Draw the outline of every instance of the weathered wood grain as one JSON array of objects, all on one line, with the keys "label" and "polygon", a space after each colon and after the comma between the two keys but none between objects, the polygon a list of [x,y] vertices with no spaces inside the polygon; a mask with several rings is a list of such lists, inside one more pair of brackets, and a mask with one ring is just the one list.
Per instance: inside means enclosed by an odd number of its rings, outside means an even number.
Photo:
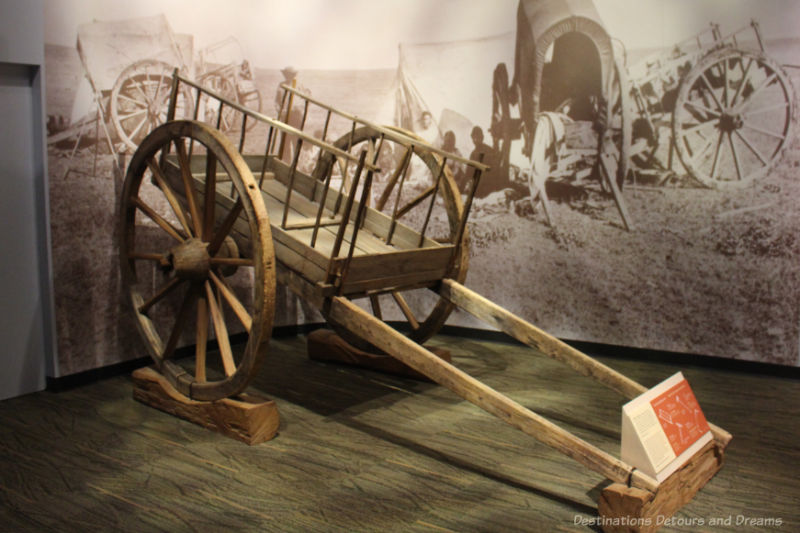
[{"label": "weathered wood grain", "polygon": [[174,389],[165,378],[149,367],[135,371],[132,376],[134,384],[133,397],[138,401],[155,408],[195,423],[207,428],[251,445],[262,443],[273,438],[277,432],[280,420],[277,408],[274,401],[250,395],[244,395],[237,398],[227,398],[211,402],[199,402],[187,398]]}]

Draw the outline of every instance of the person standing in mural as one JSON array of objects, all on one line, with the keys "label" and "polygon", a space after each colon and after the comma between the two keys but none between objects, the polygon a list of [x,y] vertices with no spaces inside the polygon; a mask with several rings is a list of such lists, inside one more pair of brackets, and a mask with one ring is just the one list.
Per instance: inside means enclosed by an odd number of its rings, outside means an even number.
[{"label": "person standing in mural", "polygon": [[[467,180],[466,169],[464,163],[453,161],[447,161],[452,173],[455,181],[460,191],[463,193],[467,192]],[[448,130],[444,135],[441,149],[448,153],[461,157],[464,157],[456,145],[456,138],[455,134],[452,130]]]},{"label": "person standing in mural", "polygon": [[480,161],[489,168],[482,176],[475,194],[475,198],[484,198],[492,192],[498,191],[508,187],[508,180],[501,171],[500,166],[499,152],[485,142],[483,129],[479,126],[474,126],[471,132],[471,137],[475,147],[470,155],[470,159],[476,161]]},{"label": "person standing in mural", "polygon": [[[311,96],[311,92],[297,81],[298,70],[291,66],[288,66],[281,70],[284,79],[278,83],[276,90],[274,101],[274,116],[283,122],[301,130],[304,104],[304,99],[284,90],[281,85],[284,84],[297,89],[300,93]],[[294,154],[294,149],[297,141],[297,137],[292,135],[286,135],[284,141],[279,141],[278,147],[284,146],[281,152],[282,159],[290,161]]]},{"label": "person standing in mural", "polygon": [[433,121],[432,114],[428,111],[423,111],[420,117],[419,124],[419,128],[415,130],[415,133],[431,145],[438,148],[442,146],[442,137],[438,125]]}]

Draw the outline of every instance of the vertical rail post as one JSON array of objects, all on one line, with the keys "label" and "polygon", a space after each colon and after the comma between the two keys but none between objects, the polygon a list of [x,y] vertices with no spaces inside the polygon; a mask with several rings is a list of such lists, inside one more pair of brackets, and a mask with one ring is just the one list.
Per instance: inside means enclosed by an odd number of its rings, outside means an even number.
[{"label": "vertical rail post", "polygon": [[302,138],[298,138],[295,148],[296,151],[290,169],[284,208],[282,218],[281,227],[285,229],[287,223],[289,208],[293,187],[297,164],[299,159],[300,153],[302,146]]},{"label": "vertical rail post", "polygon": [[334,274],[333,270],[333,266],[341,248],[346,228],[349,221],[353,203],[361,173],[363,169],[366,157],[366,152],[362,151],[355,173],[353,186],[347,198],[342,218],[332,250],[326,278],[329,283],[331,282]]},{"label": "vertical rail post", "polygon": [[240,138],[239,145],[239,152],[243,154],[243,149],[246,136],[246,130],[247,120],[248,116],[247,113],[242,113],[243,119],[242,117],[242,122]]},{"label": "vertical rail post", "polygon": [[343,293],[344,281],[347,275],[354,252],[359,229],[365,218],[367,206],[367,200],[371,191],[373,176],[373,170],[368,170],[361,196],[355,221],[347,257],[341,271],[340,282],[338,293],[341,297]]},{"label": "vertical rail post", "polygon": [[[341,170],[342,176],[342,181],[339,188],[339,192],[334,209],[334,214],[338,213],[339,209],[341,206],[341,199],[342,199],[347,178],[347,172],[349,165],[349,160],[345,160],[344,166]],[[351,149],[353,144],[355,127],[355,120],[352,123],[346,151],[349,152]]]},{"label": "vertical rail post", "polygon": [[441,166],[440,166],[430,204],[426,216],[421,232],[420,239],[418,247],[423,247],[426,231],[432,212],[440,185],[441,180],[447,162],[447,158],[443,156]]},{"label": "vertical rail post", "polygon": [[330,186],[331,178],[332,180],[333,162],[328,168],[325,179],[322,194],[317,212],[317,213],[310,243],[310,247],[314,248],[321,221],[322,214],[324,210]]},{"label": "vertical rail post", "polygon": [[386,240],[387,245],[391,245],[392,238],[396,227],[398,210],[403,188],[410,166],[410,162],[415,150],[413,143],[407,150],[408,157],[404,158],[404,167],[401,175],[394,207],[389,229]]},{"label": "vertical rail post", "polygon": [[[286,111],[285,123],[290,126],[290,119],[292,111],[294,93],[285,88],[284,99],[286,99],[288,94],[288,103]],[[285,147],[286,136],[286,132],[282,130],[280,143],[278,151],[278,159],[283,159]],[[292,80],[292,88],[296,88],[296,78]]]},{"label": "vertical rail post", "polygon": [[[472,186],[467,198],[464,208],[461,220],[460,220],[456,236],[455,247],[451,259],[451,268],[453,262],[455,262],[463,246],[463,239],[473,200],[476,191],[481,177],[481,171],[479,168],[475,168],[473,173]],[[479,161],[481,164],[485,154],[480,154]]]},{"label": "vertical rail post", "polygon": [[263,182],[265,178],[267,163],[269,156],[270,145],[273,136],[274,126],[270,126],[268,133],[265,151],[264,157],[262,163],[261,174],[260,172],[259,188],[262,189],[263,187]]},{"label": "vertical rail post", "polygon": [[173,71],[173,74],[171,82],[170,99],[168,107],[167,116],[167,121],[172,121],[175,117],[175,110],[176,110],[179,79],[178,78],[178,70],[176,67]]},{"label": "vertical rail post", "polygon": [[[167,120],[169,121],[174,120],[179,81],[178,74],[178,68],[174,68],[170,91],[170,98],[167,113]],[[171,150],[171,143],[168,143],[166,149],[162,149],[159,159],[159,166],[163,168],[167,156]],[[76,142],[73,154],[77,148],[79,143]],[[111,145],[110,139],[108,144]],[[98,104],[99,106],[99,100],[97,100]]]}]

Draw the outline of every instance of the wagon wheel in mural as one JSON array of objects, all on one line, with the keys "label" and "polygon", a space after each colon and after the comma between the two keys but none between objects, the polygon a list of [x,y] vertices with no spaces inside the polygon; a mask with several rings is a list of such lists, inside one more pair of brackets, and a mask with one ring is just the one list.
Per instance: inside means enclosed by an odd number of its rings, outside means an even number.
[{"label": "wagon wheel in mural", "polygon": [[606,93],[605,103],[600,120],[604,121],[599,137],[597,165],[602,185],[610,190],[624,225],[628,231],[634,228],[621,192],[624,181],[627,176],[630,165],[631,141],[632,137],[632,111],[630,107],[628,85],[624,68],[615,57],[613,72]]},{"label": "wagon wheel in mural", "polygon": [[[202,123],[190,121],[174,121],[158,127],[145,138],[133,156],[126,175],[121,202],[120,255],[123,284],[140,332],[150,354],[160,371],[182,394],[197,400],[213,400],[235,395],[246,387],[264,356],[274,316],[275,264],[269,221],[257,184],[242,157],[221,133]],[[179,344],[195,344],[193,365],[179,365],[174,356]],[[235,331],[247,339],[243,350],[233,350],[229,339]]]},{"label": "wagon wheel in mural", "polygon": [[[370,201],[372,207],[390,216],[396,214],[397,222],[421,232],[435,192],[435,201],[425,235],[439,242],[455,244],[463,207],[458,188],[448,164],[440,174],[442,158],[438,155],[415,146],[411,149],[368,126],[364,126],[342,136],[333,144],[340,149],[357,154],[367,150],[366,160],[372,162],[381,169],[374,177]],[[438,332],[453,309],[453,305],[426,288],[392,290],[368,296],[367,308],[379,319],[393,322],[392,316],[400,318],[401,328],[414,341],[422,343]],[[318,179],[323,179],[330,169],[333,173],[333,183],[340,179],[344,192],[349,191],[356,165],[344,166],[330,154],[319,162],[313,174]],[[463,282],[467,272],[469,252],[465,233],[457,258],[443,277]],[[399,134],[412,141],[421,139],[407,130],[389,127],[393,134]],[[345,330],[334,326],[338,333],[356,346],[366,347]]]},{"label": "wagon wheel in mural", "polygon": [[[263,105],[261,92],[257,90],[249,90],[246,92],[241,92],[237,90],[237,99],[240,104],[248,108],[260,113]],[[253,120],[249,120],[247,123],[247,131],[251,130],[256,125],[257,121]]]},{"label": "wagon wheel in mural", "polygon": [[[223,132],[229,132],[238,128],[236,121],[241,121],[241,113],[238,113],[233,107],[223,105],[220,114],[220,101],[216,99],[205,97],[205,104],[204,121],[215,126],[219,130]],[[229,77],[218,74],[211,74],[202,78],[201,82],[203,86],[216,93],[226,101],[237,101],[236,89],[234,83]]]},{"label": "wagon wheel in mural", "polygon": [[[166,122],[171,90],[173,67],[160,60],[146,59],[135,62],[124,69],[115,81],[110,98],[110,111],[111,119],[118,136],[131,151],[135,151],[141,140],[158,125]],[[189,88],[184,85],[177,99],[175,117],[192,117],[193,105]]]},{"label": "wagon wheel in mural", "polygon": [[631,150],[632,128],[632,111],[630,105],[627,79],[624,68],[615,60],[613,73],[606,92],[605,105],[601,107],[602,132],[599,139],[598,158],[599,169],[608,180],[605,185],[611,186],[615,185],[621,189],[628,172],[630,163],[629,156]]},{"label": "wagon wheel in mural", "polygon": [[677,98],[672,127],[675,146],[681,161],[689,173],[704,185],[714,188],[735,188],[745,186],[766,174],[775,164],[790,141],[794,114],[794,92],[788,77],[774,61],[760,54],[727,48],[713,52],[702,59],[682,81]]},{"label": "wagon wheel in mural", "polygon": [[[261,112],[262,104],[261,94],[256,89],[245,93],[239,92],[232,77],[214,73],[203,77],[200,84],[218,94],[228,102],[235,102],[254,111]],[[221,115],[219,109],[219,100],[206,97],[204,121],[210,124],[214,124],[216,128],[224,132],[228,132],[240,130],[243,114],[228,106],[223,106]],[[245,124],[248,131],[256,125],[257,121],[251,119]]]}]

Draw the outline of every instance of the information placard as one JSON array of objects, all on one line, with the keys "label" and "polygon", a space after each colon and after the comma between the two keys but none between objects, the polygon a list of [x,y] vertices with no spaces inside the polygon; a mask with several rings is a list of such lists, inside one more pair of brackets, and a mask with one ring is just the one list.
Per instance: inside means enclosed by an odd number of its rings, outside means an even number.
[{"label": "information placard", "polygon": [[704,415],[683,373],[679,372],[623,406],[622,415],[622,436],[621,459],[634,466],[660,483],[681,466],[701,448],[713,438]]}]

